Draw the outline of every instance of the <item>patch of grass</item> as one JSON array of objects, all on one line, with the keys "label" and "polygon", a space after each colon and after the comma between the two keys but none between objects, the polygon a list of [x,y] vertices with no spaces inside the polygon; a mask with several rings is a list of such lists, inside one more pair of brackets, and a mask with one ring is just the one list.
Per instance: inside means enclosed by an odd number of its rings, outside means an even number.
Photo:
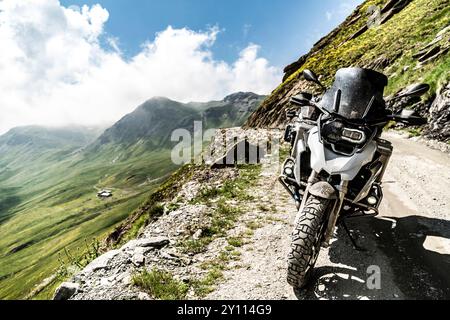
[{"label": "patch of grass", "polygon": [[155,218],[161,217],[164,213],[165,210],[163,205],[159,204],[156,204],[149,209],[148,214],[152,219]]},{"label": "patch of grass", "polygon": [[405,131],[409,134],[409,136],[410,138],[415,137],[420,137],[422,135],[423,131],[423,129],[421,128],[410,128]]},{"label": "patch of grass", "polygon": [[245,233],[244,235],[249,238],[253,237],[254,235],[254,230],[250,229],[248,229]]},{"label": "patch of grass", "polygon": [[178,203],[169,203],[171,204],[167,205],[167,210],[169,213],[171,212],[178,211],[176,210],[180,209],[180,204]]},{"label": "patch of grass", "polygon": [[255,221],[250,221],[246,223],[247,228],[249,228],[249,229],[254,231],[259,229],[263,227],[263,224],[261,222]]},{"label": "patch of grass", "polygon": [[235,250],[231,252],[230,253],[231,257],[232,255],[232,259],[236,260],[242,255],[241,252],[240,252],[236,250]]},{"label": "patch of grass", "polygon": [[205,277],[199,280],[191,280],[191,285],[195,293],[198,297],[202,298],[206,296],[214,291],[214,287],[219,281],[223,279],[223,272],[221,269],[217,268],[212,268],[207,274]]},{"label": "patch of grass", "polygon": [[189,289],[188,285],[182,282],[175,279],[172,274],[166,271],[155,269],[150,271],[146,270],[139,274],[133,276],[132,281],[133,285],[137,286],[152,296],[153,298],[163,300],[181,300],[185,298],[187,293]]},{"label": "patch of grass", "polygon": [[285,222],[284,220],[273,216],[269,216],[268,218],[267,216],[267,221],[274,222],[284,223]]},{"label": "patch of grass", "polygon": [[204,252],[209,244],[213,241],[213,237],[203,237],[200,239],[191,239],[185,240],[180,242],[179,245],[183,250],[183,252],[187,253],[198,254]]},{"label": "patch of grass", "polygon": [[279,156],[281,161],[283,161],[289,157],[291,156],[291,146],[289,144],[285,143],[280,147]]},{"label": "patch of grass", "polygon": [[244,244],[243,240],[241,238],[233,237],[228,239],[227,241],[229,245],[233,247],[238,248],[242,247]]}]

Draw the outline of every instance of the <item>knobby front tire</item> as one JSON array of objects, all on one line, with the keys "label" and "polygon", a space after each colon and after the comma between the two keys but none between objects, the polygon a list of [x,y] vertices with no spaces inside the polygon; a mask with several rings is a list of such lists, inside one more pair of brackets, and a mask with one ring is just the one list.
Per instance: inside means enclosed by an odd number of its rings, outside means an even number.
[{"label": "knobby front tire", "polygon": [[319,198],[311,195],[301,213],[292,235],[291,249],[288,258],[288,283],[296,289],[300,289],[307,285],[309,279],[316,263],[320,250],[323,237],[323,232],[325,228],[327,210],[329,206],[329,200]]}]

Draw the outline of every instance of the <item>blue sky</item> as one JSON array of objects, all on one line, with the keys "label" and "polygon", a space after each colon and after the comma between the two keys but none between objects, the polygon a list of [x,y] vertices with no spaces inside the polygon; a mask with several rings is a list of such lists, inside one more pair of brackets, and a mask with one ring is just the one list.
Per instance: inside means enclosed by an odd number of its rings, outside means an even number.
[{"label": "blue sky", "polygon": [[297,59],[300,55],[307,52],[314,42],[338,25],[362,0],[251,0],[113,0],[60,0],[64,6],[77,5],[77,6],[99,4],[109,11],[110,17],[105,26],[105,30],[109,36],[118,38],[121,49],[126,57],[130,57],[138,53],[143,43],[153,40],[156,32],[166,29],[168,25],[178,28],[187,27],[195,31],[204,30],[211,26],[217,26],[222,30],[212,50],[215,58],[229,62],[235,60],[240,51],[250,43],[261,45],[260,55],[269,60],[272,65],[282,67]]},{"label": "blue sky", "polygon": [[0,120],[0,134],[15,126],[35,124],[58,126],[72,124],[93,125],[114,123],[150,97],[163,96],[182,102],[219,100],[230,94],[240,91],[250,91],[260,94],[268,94],[281,83],[283,74],[282,69],[308,51],[314,43],[344,20],[362,0],[172,0],[0,0],[0,38],[2,42],[0,53],[0,90],[2,97]]}]

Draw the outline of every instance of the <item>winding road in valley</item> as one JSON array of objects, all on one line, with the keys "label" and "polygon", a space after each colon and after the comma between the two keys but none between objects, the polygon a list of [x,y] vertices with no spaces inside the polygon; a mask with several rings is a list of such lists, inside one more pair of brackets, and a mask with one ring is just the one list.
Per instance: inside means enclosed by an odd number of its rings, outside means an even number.
[{"label": "winding road in valley", "polygon": [[[345,232],[339,228],[330,248],[322,250],[310,286],[301,292],[294,292],[286,282],[286,259],[293,222],[296,212],[291,200],[276,180],[276,170],[264,172],[258,183],[258,189],[254,191],[256,198],[275,212],[246,213],[266,222],[242,248],[241,265],[239,270],[231,269],[225,273],[225,281],[207,298],[214,299],[300,299],[306,300],[330,299],[450,299],[450,211],[450,155],[430,148],[423,143],[407,139],[395,133],[387,133],[385,138],[393,142],[395,150],[384,181],[385,198],[377,218],[352,219],[348,224],[362,251],[354,250]],[[369,289],[367,284],[374,270],[380,270],[380,285],[378,289]],[[269,213],[272,218],[263,220]]]}]

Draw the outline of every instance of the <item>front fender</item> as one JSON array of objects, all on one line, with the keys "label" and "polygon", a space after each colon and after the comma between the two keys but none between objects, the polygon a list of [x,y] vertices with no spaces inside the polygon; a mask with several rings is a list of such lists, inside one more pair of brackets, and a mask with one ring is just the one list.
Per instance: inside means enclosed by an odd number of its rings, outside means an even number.
[{"label": "front fender", "polygon": [[338,194],[334,187],[330,184],[327,182],[322,181],[315,184],[309,189],[309,193],[315,196],[323,199],[334,200],[338,199]]}]

